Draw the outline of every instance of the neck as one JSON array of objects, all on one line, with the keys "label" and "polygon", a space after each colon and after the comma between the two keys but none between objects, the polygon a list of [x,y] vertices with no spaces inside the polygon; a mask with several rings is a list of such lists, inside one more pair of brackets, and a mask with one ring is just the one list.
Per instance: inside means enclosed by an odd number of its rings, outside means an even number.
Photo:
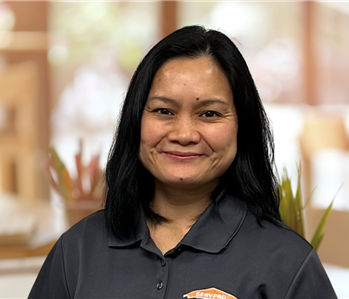
[{"label": "neck", "polygon": [[156,181],[155,184],[155,190],[152,205],[154,212],[168,219],[171,223],[193,224],[196,220],[204,211],[210,203],[212,193],[218,184],[214,183],[201,187],[181,188],[164,185]]}]

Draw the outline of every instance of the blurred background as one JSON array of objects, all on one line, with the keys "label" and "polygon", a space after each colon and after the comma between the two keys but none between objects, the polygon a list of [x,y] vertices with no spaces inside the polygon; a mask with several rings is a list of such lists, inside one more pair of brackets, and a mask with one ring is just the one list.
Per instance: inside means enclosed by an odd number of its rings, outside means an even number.
[{"label": "blurred background", "polygon": [[197,24],[224,32],[232,39],[245,57],[271,122],[275,136],[276,162],[280,176],[286,168],[295,189],[297,181],[297,164],[301,162],[303,199],[312,198],[305,211],[306,235],[311,236],[325,209],[335,196],[333,208],[325,228],[325,235],[318,251],[320,257],[339,297],[349,299],[349,154],[349,2],[311,1],[275,2],[141,1],[136,2],[100,1],[0,1],[0,298],[25,298],[47,254],[60,235],[81,217],[98,208],[101,202],[103,172],[122,103],[132,74],[145,53],[160,39],[182,26]]}]

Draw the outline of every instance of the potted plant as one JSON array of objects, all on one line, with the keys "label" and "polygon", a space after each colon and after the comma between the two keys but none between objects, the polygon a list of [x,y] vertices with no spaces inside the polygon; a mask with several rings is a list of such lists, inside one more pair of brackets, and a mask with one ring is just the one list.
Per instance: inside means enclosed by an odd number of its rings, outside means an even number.
[{"label": "potted plant", "polygon": [[[304,223],[304,209],[309,202],[311,197],[310,195],[308,199],[303,205],[301,185],[301,169],[300,164],[297,168],[298,173],[296,193],[293,192],[291,186],[291,181],[285,168],[282,177],[281,182],[279,182],[280,204],[279,210],[283,221],[289,227],[305,238]],[[325,211],[311,239],[307,239],[316,251],[317,250],[324,236],[323,230],[330,213],[334,200],[334,198],[328,207]]]},{"label": "potted plant", "polygon": [[79,151],[75,156],[75,162],[77,173],[74,179],[68,171],[65,165],[59,156],[56,150],[52,147],[49,150],[49,156],[47,161],[45,170],[51,186],[60,196],[64,201],[69,222],[71,226],[83,218],[100,209],[102,206],[104,191],[103,187],[104,173],[99,166],[99,155],[93,156],[87,165],[83,165],[82,160],[82,144],[80,141],[80,147]]}]

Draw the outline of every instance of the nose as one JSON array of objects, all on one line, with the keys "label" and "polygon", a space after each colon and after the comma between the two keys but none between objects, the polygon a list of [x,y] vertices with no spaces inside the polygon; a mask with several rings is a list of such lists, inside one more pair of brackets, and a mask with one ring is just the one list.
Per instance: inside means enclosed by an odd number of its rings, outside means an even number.
[{"label": "nose", "polygon": [[193,120],[187,118],[181,117],[174,121],[174,122],[170,131],[168,135],[168,138],[170,142],[177,143],[181,145],[186,145],[195,144],[199,143],[201,136]]}]

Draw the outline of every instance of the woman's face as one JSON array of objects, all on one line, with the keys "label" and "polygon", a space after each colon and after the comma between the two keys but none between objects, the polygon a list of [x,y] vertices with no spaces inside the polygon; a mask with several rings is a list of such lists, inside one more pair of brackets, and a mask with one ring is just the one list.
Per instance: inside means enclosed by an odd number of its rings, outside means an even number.
[{"label": "woman's face", "polygon": [[220,176],[225,172],[234,160],[237,150],[237,133],[238,129],[236,112],[233,102],[232,90],[226,76],[215,61],[207,56],[197,58],[178,58],[170,60],[163,64],[154,77],[142,117],[141,128],[141,136],[139,156],[143,165],[155,178],[158,183],[179,188],[193,186],[197,187],[212,184],[216,185]]}]

